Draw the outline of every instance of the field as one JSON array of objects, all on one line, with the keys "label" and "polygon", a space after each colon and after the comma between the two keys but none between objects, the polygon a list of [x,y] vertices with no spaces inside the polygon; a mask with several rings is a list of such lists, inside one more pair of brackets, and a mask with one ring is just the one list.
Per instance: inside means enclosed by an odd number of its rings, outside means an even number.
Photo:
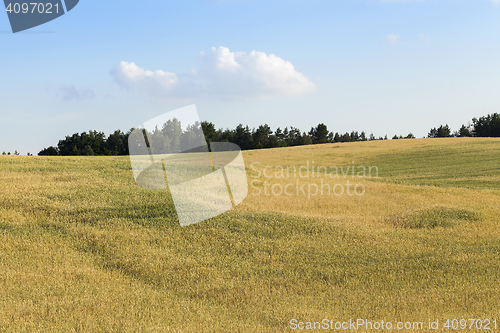
[{"label": "field", "polygon": [[[376,141],[308,146],[243,152],[250,186],[248,198],[233,210],[210,220],[183,228],[179,226],[172,200],[167,191],[141,189],[135,185],[128,157],[0,157],[0,332],[291,332],[290,321],[313,322],[327,318],[335,323],[363,318],[375,322],[423,322],[423,330],[401,330],[427,332],[428,320],[439,321],[439,332],[447,319],[478,318],[500,321],[500,139],[454,138]],[[362,327],[357,332],[370,331]]]}]

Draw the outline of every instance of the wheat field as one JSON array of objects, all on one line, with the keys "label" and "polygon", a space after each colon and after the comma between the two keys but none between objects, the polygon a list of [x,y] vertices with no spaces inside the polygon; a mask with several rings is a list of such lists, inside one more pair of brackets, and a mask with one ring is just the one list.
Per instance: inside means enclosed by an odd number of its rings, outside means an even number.
[{"label": "wheat field", "polygon": [[[179,226],[172,199],[167,191],[141,189],[135,185],[128,157],[0,157],[0,332],[293,332],[291,322],[317,322],[327,319],[334,323],[362,319],[378,322],[423,322],[423,329],[412,328],[398,331],[427,331],[428,322],[439,320],[439,331],[451,331],[442,326],[447,319],[500,319],[500,139],[452,138],[376,141],[306,146],[243,152],[249,185],[249,196],[236,208],[215,218],[184,228]],[[362,327],[357,332],[370,331]]]}]

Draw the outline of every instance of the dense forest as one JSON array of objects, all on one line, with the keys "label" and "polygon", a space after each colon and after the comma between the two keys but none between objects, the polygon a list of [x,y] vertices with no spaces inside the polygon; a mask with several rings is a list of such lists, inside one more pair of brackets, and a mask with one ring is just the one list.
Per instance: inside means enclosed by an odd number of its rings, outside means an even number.
[{"label": "dense forest", "polygon": [[[388,140],[387,136],[377,138],[372,134],[367,136],[365,132],[354,131],[342,134],[330,132],[326,124],[321,123],[306,132],[294,127],[277,128],[274,132],[267,124],[252,129],[241,124],[233,129],[217,129],[214,123],[205,121],[200,124],[195,124],[192,128],[201,128],[207,142],[231,142],[240,146],[242,150],[306,145],[313,144],[378,140]],[[37,155],[44,156],[55,156],[98,155],[102,156],[111,155],[129,155],[129,148],[128,143],[130,134],[135,130],[131,129],[126,133],[118,130],[106,137],[105,133],[94,131],[84,132],[80,134],[76,133],[63,139],[55,146],[51,146],[40,151]],[[428,134],[428,138],[449,137],[500,137],[500,114],[495,113],[479,118],[474,118],[469,126],[464,125],[453,133],[448,125],[442,125],[436,128],[432,128]],[[157,128],[152,132],[148,133],[149,146],[161,146],[164,151],[176,152],[193,134],[192,130],[182,130],[181,123],[175,120],[164,123],[161,129]],[[391,139],[410,139],[415,137],[411,133],[405,136],[399,135],[394,135]]]}]

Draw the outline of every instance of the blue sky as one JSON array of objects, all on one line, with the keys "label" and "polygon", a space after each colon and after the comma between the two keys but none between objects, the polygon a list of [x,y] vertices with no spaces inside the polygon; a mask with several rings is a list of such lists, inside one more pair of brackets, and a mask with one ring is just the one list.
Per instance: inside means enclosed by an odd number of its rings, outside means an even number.
[{"label": "blue sky", "polygon": [[240,123],[254,127],[267,122],[272,128],[294,126],[306,131],[323,121],[332,132],[363,131],[377,136],[414,133],[418,138],[426,135],[430,128],[447,122],[454,130],[474,117],[500,111],[500,1],[490,0],[451,1],[313,0],[279,0],[131,1],[104,1],[82,0],[75,9],[56,20],[24,32],[11,34],[7,14],[0,14],[0,151],[37,152],[67,135],[92,129],[109,133],[117,129],[127,130],[163,113],[195,103],[202,120],[212,121],[219,127],[234,127]]}]

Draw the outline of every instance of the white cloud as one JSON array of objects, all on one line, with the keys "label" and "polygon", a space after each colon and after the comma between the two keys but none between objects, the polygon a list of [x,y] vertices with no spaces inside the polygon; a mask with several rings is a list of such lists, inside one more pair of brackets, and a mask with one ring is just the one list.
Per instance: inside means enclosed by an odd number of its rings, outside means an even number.
[{"label": "white cloud", "polygon": [[66,101],[74,100],[91,99],[95,98],[95,94],[94,93],[91,89],[87,88],[83,89],[79,89],[71,85],[65,84],[67,85],[61,85],[58,89],[57,95],[63,100]]},{"label": "white cloud", "polygon": [[395,45],[401,43],[401,38],[400,36],[396,34],[391,33],[384,37],[385,41],[391,45]]},{"label": "white cloud", "polygon": [[155,72],[138,67],[134,62],[129,63],[124,61],[122,61],[110,72],[118,84],[127,88],[137,88],[142,91],[146,91],[152,88],[161,88],[167,90],[174,88],[178,82],[178,78],[176,74],[162,71],[163,70],[156,70]]},{"label": "white cloud", "polygon": [[122,61],[111,71],[111,75],[120,86],[131,89],[137,89],[152,99],[186,98],[198,97],[202,95],[238,98],[252,97],[265,98],[288,95],[300,95],[314,91],[317,87],[308,78],[296,70],[292,64],[275,55],[262,52],[253,51],[249,53],[243,52],[231,52],[228,48],[222,47],[217,48],[213,47],[208,55],[203,52],[198,55],[199,69],[193,69],[190,73],[182,74],[171,73],[158,70],[153,72],[139,67],[135,64]]}]

